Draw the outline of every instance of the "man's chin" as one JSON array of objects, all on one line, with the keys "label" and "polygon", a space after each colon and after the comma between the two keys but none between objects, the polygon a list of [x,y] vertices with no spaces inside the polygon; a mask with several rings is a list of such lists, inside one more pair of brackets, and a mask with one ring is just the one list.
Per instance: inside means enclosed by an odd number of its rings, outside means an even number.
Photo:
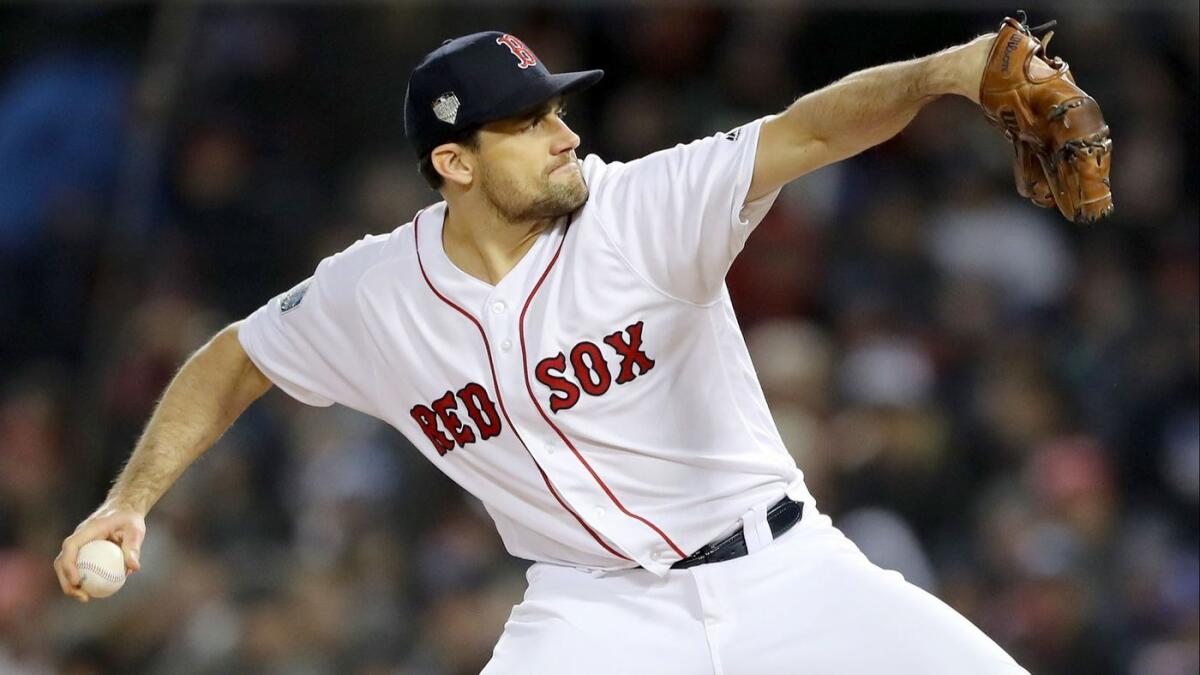
[{"label": "man's chin", "polygon": [[562,215],[568,215],[583,207],[586,203],[590,196],[590,193],[586,186],[583,186],[581,193],[577,198],[565,211]]},{"label": "man's chin", "polygon": [[556,189],[574,192],[579,191],[587,192],[586,184],[581,173],[576,169],[560,169],[550,174],[548,183]]},{"label": "man's chin", "polygon": [[576,185],[559,185],[554,199],[555,209],[555,217],[564,216],[574,212],[583,206],[591,194],[580,176]]}]

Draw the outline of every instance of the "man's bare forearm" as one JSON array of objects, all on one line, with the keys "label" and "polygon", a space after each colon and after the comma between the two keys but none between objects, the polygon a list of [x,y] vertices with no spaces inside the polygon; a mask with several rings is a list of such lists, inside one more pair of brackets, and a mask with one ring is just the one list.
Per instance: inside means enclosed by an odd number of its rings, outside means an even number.
[{"label": "man's bare forearm", "polygon": [[984,35],[970,42],[925,57],[879,66],[856,72],[796,100],[786,111],[767,120],[762,128],[749,200],[755,199],[808,172],[855,155],[892,137],[909,124],[924,105],[943,95],[956,94],[976,101],[984,65],[994,35]]},{"label": "man's bare forearm", "polygon": [[110,491],[106,504],[126,506],[144,514],[151,508],[192,462],[212,445],[250,404],[270,388],[270,383],[247,357],[238,341],[236,324],[223,330],[188,360],[170,383],[126,465]]},{"label": "man's bare forearm", "polygon": [[785,115],[794,116],[802,133],[839,149],[836,154],[850,156],[887,140],[906,127],[924,105],[943,95],[956,94],[977,100],[979,83],[991,35],[986,37],[921,58],[874,67],[854,73],[822,89],[804,96],[795,102]]}]

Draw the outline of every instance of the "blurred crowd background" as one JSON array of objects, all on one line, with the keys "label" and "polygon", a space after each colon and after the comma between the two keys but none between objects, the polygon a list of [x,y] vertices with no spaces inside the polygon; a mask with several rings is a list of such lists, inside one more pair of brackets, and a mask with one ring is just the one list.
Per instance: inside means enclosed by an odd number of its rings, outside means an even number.
[{"label": "blurred crowd background", "polygon": [[[524,585],[524,563],[508,557],[485,514],[389,427],[345,409],[311,409],[274,391],[254,406],[152,511],[141,570],[114,598],[81,606],[61,596],[50,565],[62,539],[101,499],[175,368],[213,333],[308,276],[317,262],[367,233],[389,232],[433,200],[403,136],[402,105],[407,74],[420,56],[450,36],[495,27],[517,34],[554,70],[605,67],[606,80],[568,106],[585,153],[622,160],[742,124],[856,69],[930,52],[994,28],[1005,12],[817,7],[599,4],[444,7],[420,2],[389,5],[3,5],[0,17],[0,673],[465,675],[479,671]],[[1016,196],[1006,144],[967,100],[939,100],[885,145],[787,187],[733,268],[728,283],[773,412],[821,507],[873,560],[944,598],[1037,674],[1183,675],[1200,671],[1200,439],[1198,297],[1198,24],[1196,3],[1038,9],[1031,21],[1060,20],[1051,51],[1066,58],[1113,128],[1115,217],[1095,227],[1078,228]]]}]

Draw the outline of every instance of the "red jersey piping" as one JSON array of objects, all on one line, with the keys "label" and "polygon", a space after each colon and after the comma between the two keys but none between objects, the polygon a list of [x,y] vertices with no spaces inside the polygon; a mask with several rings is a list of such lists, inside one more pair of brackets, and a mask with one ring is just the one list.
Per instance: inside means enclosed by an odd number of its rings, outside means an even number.
[{"label": "red jersey piping", "polygon": [[525,339],[524,320],[530,304],[560,256],[571,222],[569,218],[562,238],[552,259],[527,298],[518,321],[523,369],[529,397],[545,421],[568,447],[616,507],[627,516],[637,520],[649,527],[682,558],[688,557],[659,527],[647,519],[628,510],[615,495],[569,439],[550,418],[540,404],[532,389],[529,372]]},{"label": "red jersey piping", "polygon": [[606,551],[624,560],[630,560],[628,557],[615,550],[603,541],[583,520],[580,516],[567,505],[550,482],[548,477],[518,432],[508,415],[498,383],[489,342],[482,326],[475,317],[442,294],[432,283],[425,270],[421,256],[419,237],[419,219],[425,209],[421,209],[414,218],[414,242],[420,271],[427,285],[436,297],[471,321],[477,328],[483,341],[499,406],[506,422],[534,463],[548,490],[556,500]]}]

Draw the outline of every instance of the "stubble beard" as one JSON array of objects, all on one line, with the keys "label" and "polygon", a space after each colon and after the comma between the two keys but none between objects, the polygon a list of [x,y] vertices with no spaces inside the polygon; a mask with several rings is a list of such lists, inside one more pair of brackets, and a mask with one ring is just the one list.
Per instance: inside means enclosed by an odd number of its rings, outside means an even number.
[{"label": "stubble beard", "polygon": [[532,190],[520,185],[509,176],[491,172],[485,166],[481,176],[481,187],[486,198],[499,215],[509,222],[525,222],[537,220],[551,220],[570,214],[579,208],[587,201],[589,193],[586,183],[577,171],[572,179],[560,182],[553,181],[549,174],[543,174],[537,187]]}]

